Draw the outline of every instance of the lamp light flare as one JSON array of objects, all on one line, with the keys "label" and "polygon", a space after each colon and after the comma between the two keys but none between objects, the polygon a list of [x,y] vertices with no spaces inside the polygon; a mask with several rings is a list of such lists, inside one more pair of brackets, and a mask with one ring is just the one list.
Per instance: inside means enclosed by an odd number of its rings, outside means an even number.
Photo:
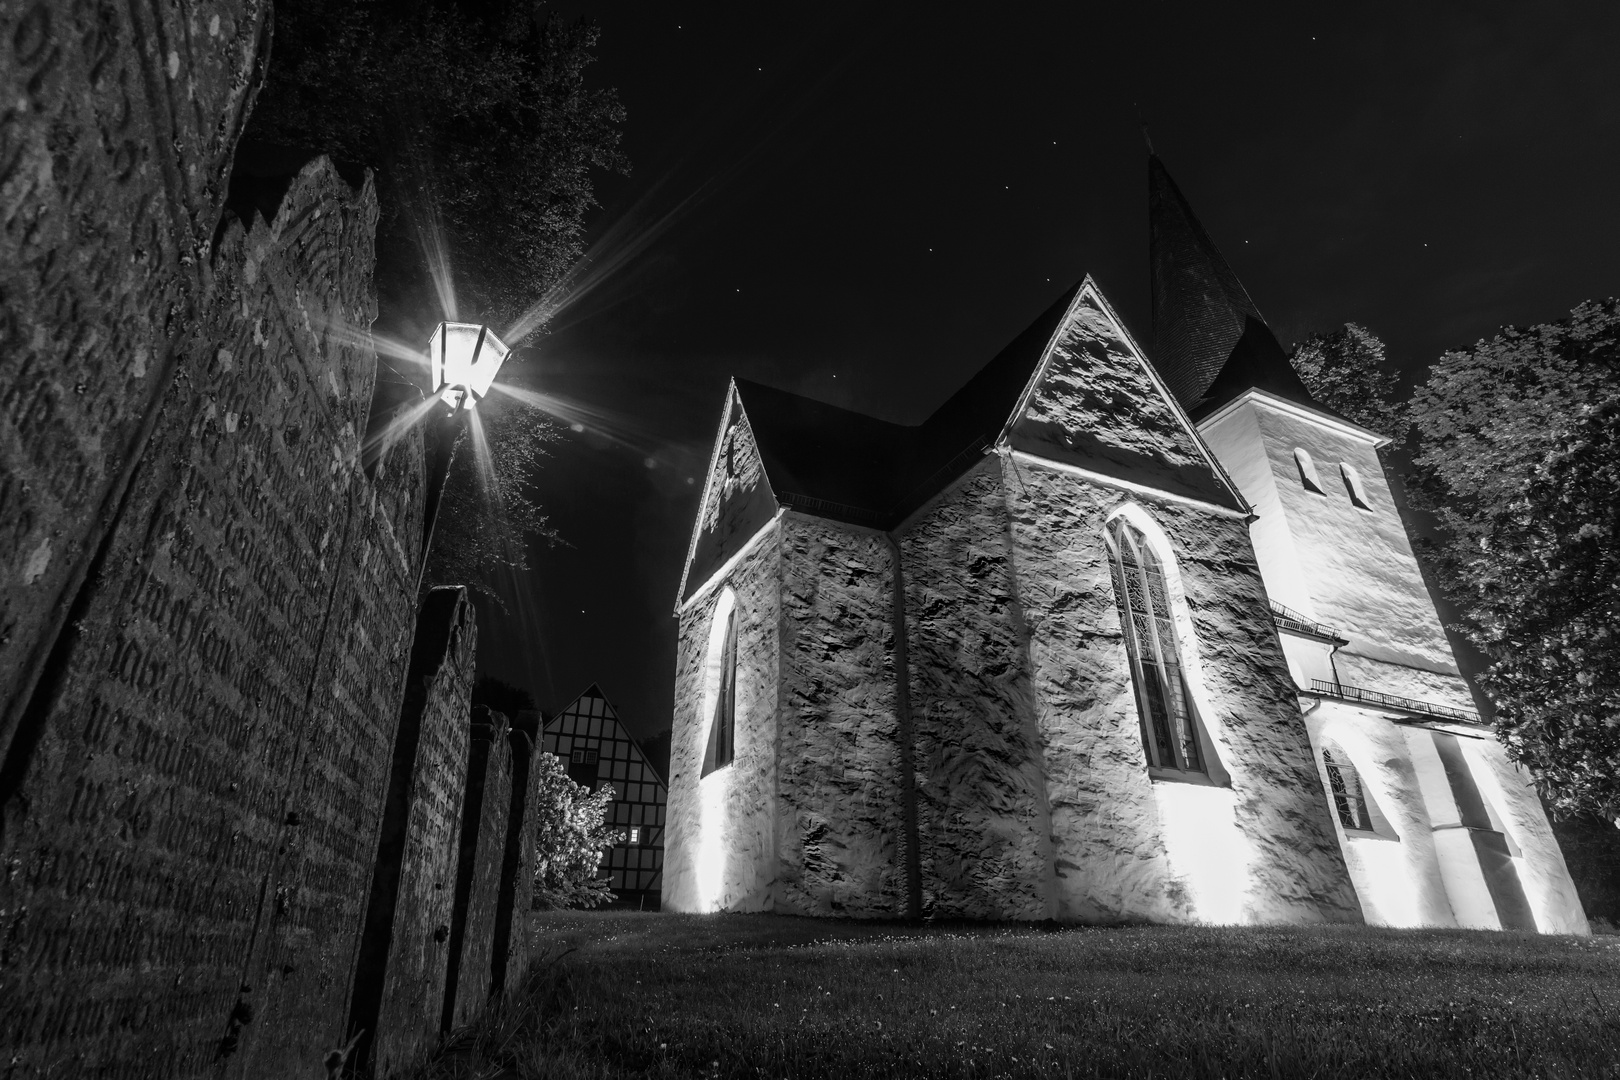
[{"label": "lamp light flare", "polygon": [[613,444],[653,463],[645,467],[652,468],[665,464],[675,467],[679,463],[679,454],[670,454],[667,441],[621,416],[581,402],[504,383],[494,383],[491,388],[558,421],[576,434],[590,433],[606,439]]},{"label": "lamp light flare", "polygon": [[454,411],[461,408],[471,409],[486,395],[510,350],[488,327],[472,323],[440,322],[429,341],[428,356],[433,392]]},{"label": "lamp light flare", "polygon": [[438,398],[427,398],[398,409],[379,430],[366,439],[362,455],[368,458],[374,454],[379,456],[427,416],[437,403]]}]

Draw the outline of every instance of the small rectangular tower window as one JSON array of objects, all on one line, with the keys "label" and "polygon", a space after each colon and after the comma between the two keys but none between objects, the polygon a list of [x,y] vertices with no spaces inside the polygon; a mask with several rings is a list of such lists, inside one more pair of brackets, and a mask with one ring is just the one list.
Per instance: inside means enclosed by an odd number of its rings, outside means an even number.
[{"label": "small rectangular tower window", "polygon": [[1307,490],[1321,494],[1325,494],[1312,458],[1308,451],[1301,448],[1295,448],[1294,455],[1303,487]]},{"label": "small rectangular tower window", "polygon": [[1352,503],[1357,507],[1366,510],[1371,509],[1365,494],[1365,490],[1359,472],[1351,464],[1340,462],[1340,468],[1342,477]]}]

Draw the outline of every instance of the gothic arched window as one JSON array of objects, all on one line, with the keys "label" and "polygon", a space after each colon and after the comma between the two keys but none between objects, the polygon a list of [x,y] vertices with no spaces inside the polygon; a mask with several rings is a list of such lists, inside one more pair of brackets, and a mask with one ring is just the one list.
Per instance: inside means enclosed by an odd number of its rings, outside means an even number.
[{"label": "gothic arched window", "polygon": [[1164,568],[1144,534],[1122,516],[1109,521],[1107,535],[1112,558],[1115,591],[1134,684],[1146,754],[1150,767],[1193,773],[1209,772],[1201,744],[1197,713],[1187,684],[1182,655],[1176,635]]},{"label": "gothic arched window", "polygon": [[1353,765],[1342,754],[1335,756],[1332,750],[1324,749],[1322,755],[1330,790],[1341,825],[1348,830],[1371,832],[1373,827],[1367,808],[1367,802],[1360,777]]},{"label": "gothic arched window", "polygon": [[723,613],[717,612],[717,616],[724,619],[724,627],[717,640],[711,635],[711,651],[718,644],[718,683],[715,689],[706,750],[701,776],[731,764],[734,756],[737,652],[737,610],[733,603],[728,605]]}]

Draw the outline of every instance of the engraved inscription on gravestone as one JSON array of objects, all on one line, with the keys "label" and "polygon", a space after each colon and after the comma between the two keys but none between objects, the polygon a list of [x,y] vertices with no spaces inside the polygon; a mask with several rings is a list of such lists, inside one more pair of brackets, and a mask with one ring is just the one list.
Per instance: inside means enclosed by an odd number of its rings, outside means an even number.
[{"label": "engraved inscription on gravestone", "polygon": [[8,744],[98,543],[110,525],[207,288],[207,249],[224,199],[225,178],[257,77],[268,6],[260,0],[204,0],[183,6],[140,0],[127,4],[0,1],[0,584],[0,753]]},{"label": "engraved inscription on gravestone", "polygon": [[[271,957],[292,968],[311,957],[330,965],[300,1016],[264,1014],[247,1041],[299,1046],[301,1064],[338,1040],[362,882],[366,881],[405,655],[414,581],[395,564],[414,560],[420,520],[420,457],[397,462],[398,483],[376,490],[358,470],[359,437],[375,359],[361,336],[325,331],[370,324],[369,265],[376,202],[369,188],[354,194],[324,161],[309,165],[289,190],[274,224],[226,228],[216,261],[213,300],[190,337],[87,603],[27,725],[32,753],[7,758],[15,793],[5,804],[0,905],[6,916],[0,1014],[22,1075],[57,1067],[171,1077],[214,1071],[222,1053],[240,1073],[278,1076],[281,1061],[259,1068],[244,1047],[244,997]],[[366,639],[354,637],[355,596],[365,592]],[[391,513],[404,525],[394,540]]]}]

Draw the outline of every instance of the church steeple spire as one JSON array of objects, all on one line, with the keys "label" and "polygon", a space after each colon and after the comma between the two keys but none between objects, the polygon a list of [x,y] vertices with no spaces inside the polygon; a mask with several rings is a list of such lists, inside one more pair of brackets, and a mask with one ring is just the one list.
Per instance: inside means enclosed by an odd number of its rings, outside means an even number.
[{"label": "church steeple spire", "polygon": [[1152,289],[1153,361],[1172,391],[1191,414],[1205,415],[1247,388],[1261,388],[1307,405],[1315,405],[1258,309],[1202,225],[1163,164],[1149,146],[1150,269]]}]

